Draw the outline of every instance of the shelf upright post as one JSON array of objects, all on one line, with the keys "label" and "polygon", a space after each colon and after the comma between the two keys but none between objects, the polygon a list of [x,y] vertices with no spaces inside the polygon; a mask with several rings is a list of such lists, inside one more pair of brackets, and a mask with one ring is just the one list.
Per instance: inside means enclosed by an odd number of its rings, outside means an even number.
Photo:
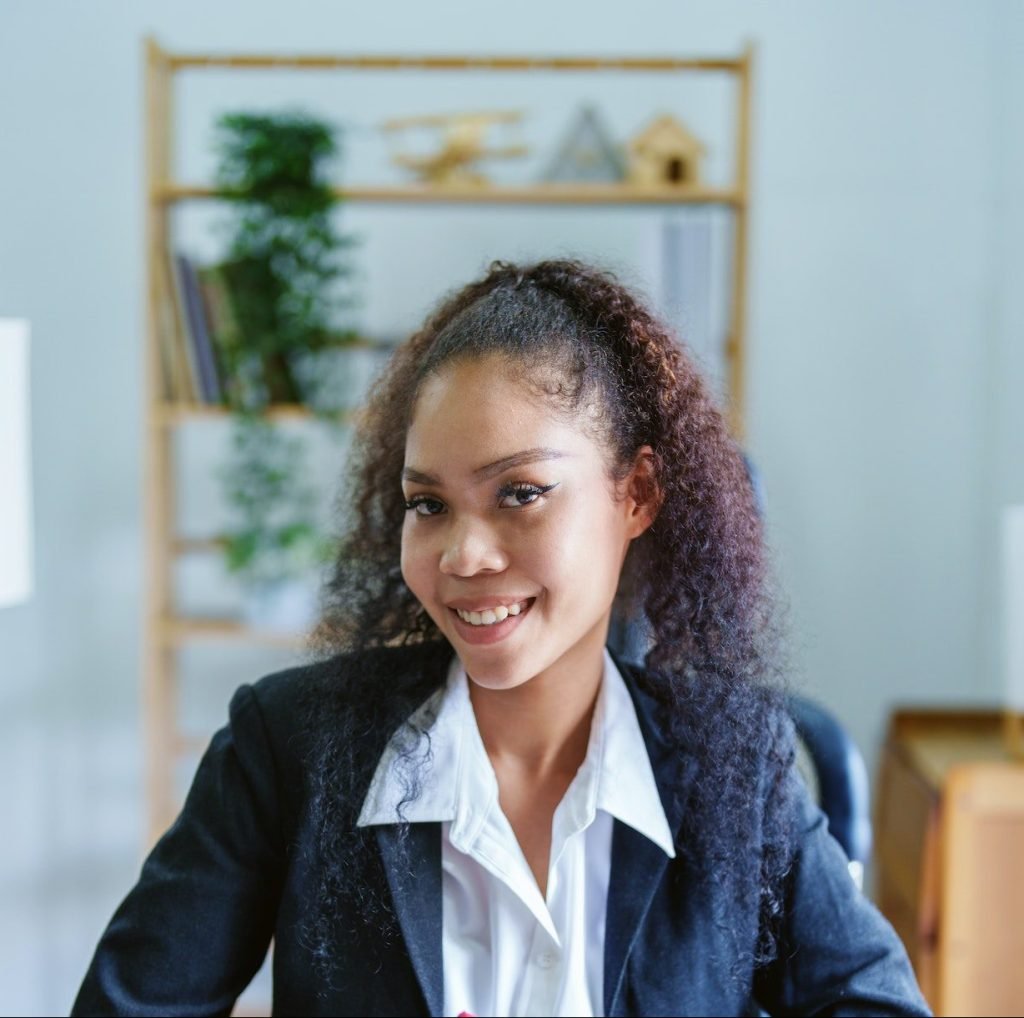
[{"label": "shelf upright post", "polygon": [[172,113],[172,72],[169,57],[150,36],[145,41],[145,74],[146,92],[144,129],[146,176],[145,255],[148,293],[146,322],[145,391],[145,428],[147,455],[143,474],[146,560],[143,671],[143,718],[147,795],[147,846],[152,844],[171,820],[173,796],[173,748],[171,736],[177,700],[172,689],[175,650],[165,635],[165,620],[170,614],[172,429],[165,426],[161,411],[165,398],[160,349],[160,309],[165,297],[162,275],[168,246],[168,205],[161,199],[161,189],[171,177]]},{"label": "shelf upright post", "polygon": [[730,423],[734,436],[739,443],[745,439],[746,375],[746,288],[747,278],[749,194],[750,179],[751,79],[753,60],[753,47],[748,44],[737,64],[737,98],[735,190],[737,199],[734,209],[734,237],[732,257],[733,263],[730,326],[725,349],[728,377]]}]

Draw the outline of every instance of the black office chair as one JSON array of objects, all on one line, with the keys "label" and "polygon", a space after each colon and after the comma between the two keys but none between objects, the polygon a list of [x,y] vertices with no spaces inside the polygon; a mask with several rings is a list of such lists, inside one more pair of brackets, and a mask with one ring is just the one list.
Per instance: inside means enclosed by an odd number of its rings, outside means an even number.
[{"label": "black office chair", "polygon": [[791,694],[788,698],[788,705],[801,744],[805,749],[812,768],[811,780],[819,805],[827,817],[830,831],[847,855],[851,875],[859,887],[863,888],[863,874],[872,848],[872,832],[868,778],[863,756],[856,745],[834,716],[819,704],[802,696]]},{"label": "black office chair", "polygon": [[[846,853],[850,873],[858,887],[863,888],[864,871],[872,848],[872,831],[868,777],[863,755],[837,719],[821,705],[803,696],[791,694],[787,697],[787,706],[793,720],[798,740],[798,766],[817,802],[827,818],[830,832]],[[613,616],[608,637],[608,645],[620,658],[633,663],[642,663],[646,647],[640,628]]]},{"label": "black office chair", "polygon": [[[864,871],[872,848],[872,832],[869,789],[866,766],[861,752],[835,717],[822,706],[802,696],[791,694],[787,703],[801,745],[805,750],[811,773],[801,768],[829,824],[829,829],[846,853],[852,878],[863,889]],[[643,627],[613,615],[608,638],[612,650],[628,661],[642,663],[647,647]],[[765,509],[764,489],[759,473],[749,457],[744,454],[744,459],[758,511],[763,517]]]}]

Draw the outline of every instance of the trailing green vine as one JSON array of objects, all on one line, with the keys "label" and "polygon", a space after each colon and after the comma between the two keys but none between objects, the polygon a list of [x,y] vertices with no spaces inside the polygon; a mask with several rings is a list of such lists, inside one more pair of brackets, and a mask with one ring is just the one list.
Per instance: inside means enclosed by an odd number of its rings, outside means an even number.
[{"label": "trailing green vine", "polygon": [[[263,415],[269,406],[307,403],[302,382],[302,357],[351,342],[355,335],[335,327],[340,312],[349,305],[341,286],[351,271],[342,256],[352,241],[336,232],[332,216],[338,201],[325,178],[325,165],[338,149],[331,127],[300,113],[268,114],[234,113],[222,116],[216,124],[217,187],[229,206],[227,258],[218,269],[229,292],[233,320],[230,338],[219,345],[226,376],[226,403],[235,413],[231,459],[219,474],[237,522],[226,535],[226,565],[251,584],[305,576],[330,559],[331,547],[318,531],[304,439],[286,434]],[[323,419],[336,423],[336,418],[317,404],[312,408]]]}]

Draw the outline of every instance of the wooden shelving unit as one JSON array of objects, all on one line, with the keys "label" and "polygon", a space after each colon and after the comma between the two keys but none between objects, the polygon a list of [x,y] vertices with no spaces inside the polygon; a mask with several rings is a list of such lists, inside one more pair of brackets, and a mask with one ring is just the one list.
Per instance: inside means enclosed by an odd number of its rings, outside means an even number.
[{"label": "wooden shelving unit", "polygon": [[[172,566],[182,554],[215,553],[220,543],[215,535],[203,540],[183,540],[177,535],[173,515],[175,484],[172,457],[174,435],[183,425],[226,418],[225,409],[163,400],[159,331],[160,302],[166,299],[161,263],[168,248],[171,215],[178,203],[217,200],[213,187],[177,181],[174,174],[174,84],[177,75],[212,68],[250,69],[448,73],[464,71],[557,72],[606,71],[610,73],[725,74],[735,78],[735,173],[730,186],[650,189],[618,185],[534,185],[515,187],[352,186],[336,190],[348,202],[437,205],[633,206],[642,207],[718,206],[730,209],[733,226],[729,327],[724,350],[733,430],[740,437],[743,433],[746,269],[749,201],[750,120],[752,52],[749,48],[736,58],[690,59],[662,58],[638,59],[531,57],[272,55],[214,55],[170,53],[148,38],[145,43],[146,117],[147,382],[144,482],[146,549],[146,595],[143,676],[150,839],[155,840],[174,817],[173,769],[176,758],[203,748],[198,741],[179,732],[177,708],[177,654],[182,646],[199,641],[244,642],[276,647],[298,646],[299,635],[255,631],[233,622],[178,618],[172,596]],[[268,411],[272,419],[284,421],[311,418],[306,408],[281,406]]]}]

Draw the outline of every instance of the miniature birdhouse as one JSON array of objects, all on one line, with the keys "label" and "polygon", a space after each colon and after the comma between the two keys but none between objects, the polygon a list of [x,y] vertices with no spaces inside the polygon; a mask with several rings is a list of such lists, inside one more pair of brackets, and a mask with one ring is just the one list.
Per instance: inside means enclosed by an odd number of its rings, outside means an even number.
[{"label": "miniature birdhouse", "polygon": [[628,143],[628,180],[630,184],[645,187],[692,187],[700,183],[700,161],[705,152],[705,147],[680,121],[669,115],[663,115],[656,119]]}]

